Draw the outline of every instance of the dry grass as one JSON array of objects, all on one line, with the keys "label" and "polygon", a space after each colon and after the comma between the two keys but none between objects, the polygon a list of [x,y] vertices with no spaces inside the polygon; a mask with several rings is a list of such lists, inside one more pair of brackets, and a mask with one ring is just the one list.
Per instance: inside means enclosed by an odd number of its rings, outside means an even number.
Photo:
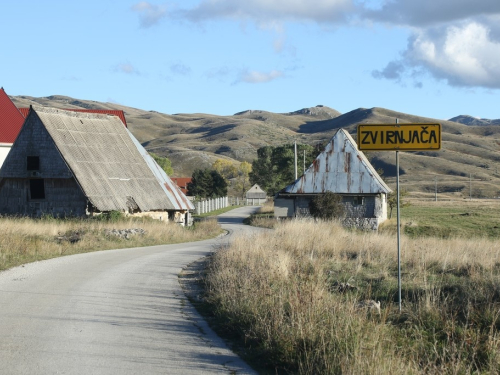
[{"label": "dry grass", "polygon": [[267,200],[259,209],[256,213],[251,215],[250,217],[245,220],[245,223],[249,225],[265,228],[272,229],[276,226],[277,222],[276,218],[274,216],[274,200]]},{"label": "dry grass", "polygon": [[[402,242],[403,286],[403,312],[397,310],[397,275],[396,244],[394,236],[372,233],[348,232],[336,224],[293,221],[278,225],[275,231],[263,233],[250,239],[238,238],[230,247],[214,254],[207,277],[207,300],[212,303],[225,328],[242,334],[255,356],[274,373],[327,374],[456,374],[500,372],[500,276],[500,242],[486,239],[442,239],[430,238],[410,239],[404,236]],[[357,308],[358,302],[370,299],[381,301],[381,314]],[[339,284],[347,282],[356,289],[339,293]]]},{"label": "dry grass", "polygon": [[[52,258],[57,256],[115,248],[133,247],[193,241],[214,237],[222,230],[215,220],[204,221],[191,228],[185,228],[172,223],[166,223],[148,219],[124,219],[113,222],[90,220],[71,220],[45,219],[15,218],[0,218],[0,270],[29,262]],[[145,230],[145,235],[131,235],[129,239],[120,238],[114,235],[107,234],[107,230],[116,229],[131,229],[138,228]]]}]

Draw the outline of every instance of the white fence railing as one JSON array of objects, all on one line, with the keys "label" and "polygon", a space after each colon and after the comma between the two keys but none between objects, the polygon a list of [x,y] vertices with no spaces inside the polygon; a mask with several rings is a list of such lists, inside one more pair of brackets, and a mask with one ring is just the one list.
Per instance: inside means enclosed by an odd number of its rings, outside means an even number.
[{"label": "white fence railing", "polygon": [[195,214],[199,215],[202,214],[208,213],[216,210],[224,208],[229,206],[229,202],[228,197],[221,197],[219,198],[215,198],[194,202],[195,208]]},{"label": "white fence railing", "polygon": [[247,198],[233,197],[229,197],[229,201],[230,205],[235,205],[240,206],[238,205],[249,206],[255,206],[263,204],[267,201],[267,198]]},{"label": "white fence railing", "polygon": [[203,200],[194,202],[195,208],[195,214],[198,215],[207,213],[231,206],[250,205],[260,205],[265,203],[266,199],[250,199],[235,197],[222,197],[218,198],[207,199]]}]

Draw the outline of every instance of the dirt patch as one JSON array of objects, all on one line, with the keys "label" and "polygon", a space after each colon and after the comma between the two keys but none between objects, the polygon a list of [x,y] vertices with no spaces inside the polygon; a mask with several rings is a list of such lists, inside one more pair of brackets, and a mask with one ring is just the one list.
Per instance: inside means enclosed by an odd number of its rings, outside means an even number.
[{"label": "dirt patch", "polygon": [[187,297],[194,305],[205,302],[203,297],[204,293],[203,278],[207,264],[209,260],[210,256],[208,256],[197,260],[189,264],[183,268],[178,277],[180,286]]}]

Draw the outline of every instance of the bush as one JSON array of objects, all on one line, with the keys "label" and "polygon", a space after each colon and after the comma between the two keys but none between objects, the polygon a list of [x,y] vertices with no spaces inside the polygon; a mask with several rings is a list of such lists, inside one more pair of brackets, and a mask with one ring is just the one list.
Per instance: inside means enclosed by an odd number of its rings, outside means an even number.
[{"label": "bush", "polygon": [[345,209],[342,200],[342,196],[331,192],[327,192],[323,194],[319,194],[312,199],[309,205],[310,214],[315,218],[324,220],[328,220],[335,219],[343,217],[345,213]]},{"label": "bush", "polygon": [[112,222],[116,222],[120,221],[125,218],[124,214],[120,211],[108,211],[110,212],[105,212],[100,215],[96,216],[95,215],[95,219],[99,221]]}]

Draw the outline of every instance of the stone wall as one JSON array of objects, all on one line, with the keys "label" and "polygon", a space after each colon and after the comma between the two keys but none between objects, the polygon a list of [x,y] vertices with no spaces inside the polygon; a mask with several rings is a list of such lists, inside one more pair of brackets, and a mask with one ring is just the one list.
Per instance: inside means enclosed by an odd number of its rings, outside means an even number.
[{"label": "stone wall", "polygon": [[86,213],[86,208],[87,200],[74,179],[43,179],[45,190],[45,199],[35,200],[30,199],[30,191],[29,179],[4,178],[0,190],[0,214],[34,216],[38,217],[44,214],[48,214],[61,217],[68,216],[84,216]]},{"label": "stone wall", "polygon": [[[27,123],[23,127],[15,143],[8,155],[0,172],[0,177],[21,178],[60,178],[67,179],[72,177],[72,174],[56,147],[52,139],[36,114],[28,117]],[[39,156],[39,169],[35,171],[27,171],[27,156]]]},{"label": "stone wall", "polygon": [[[378,230],[378,225],[387,219],[387,212],[386,197],[384,193],[379,195],[363,196],[343,196],[343,201],[346,216],[343,221],[345,226],[350,227],[354,227],[365,230],[365,229]],[[309,203],[312,197],[309,196],[305,197],[297,197],[293,199],[279,198],[275,199],[275,217],[310,217],[309,207]]]}]

